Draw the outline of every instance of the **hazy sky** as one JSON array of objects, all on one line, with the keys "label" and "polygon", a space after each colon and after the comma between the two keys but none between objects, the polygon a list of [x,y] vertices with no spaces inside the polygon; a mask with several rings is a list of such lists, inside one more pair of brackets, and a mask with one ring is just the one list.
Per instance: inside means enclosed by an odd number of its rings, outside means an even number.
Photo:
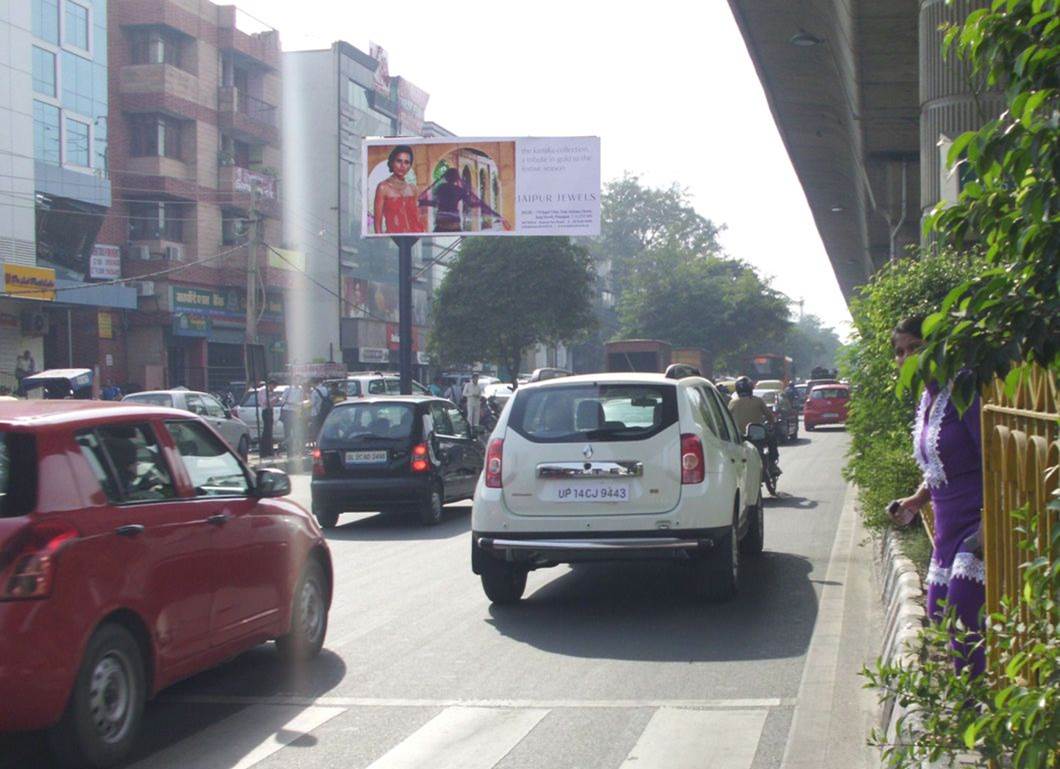
[{"label": "hazy sky", "polygon": [[473,0],[378,2],[335,0],[233,0],[242,9],[279,30],[284,50],[323,48],[341,38],[367,52],[370,39],[388,50],[390,75],[402,75],[430,93],[426,116],[456,133],[469,136],[600,135],[604,181],[632,171],[654,187],[676,182],[688,188],[699,213],[728,227],[721,239],[728,254],[751,262],[781,290],[843,333],[850,318],[803,194],[777,131],[741,36],[725,0],[651,0],[647,2],[580,0]]}]

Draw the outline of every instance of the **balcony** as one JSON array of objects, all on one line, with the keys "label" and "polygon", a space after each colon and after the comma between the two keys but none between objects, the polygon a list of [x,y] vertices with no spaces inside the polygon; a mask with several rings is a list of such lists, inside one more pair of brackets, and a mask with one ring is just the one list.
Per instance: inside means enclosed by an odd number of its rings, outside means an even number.
[{"label": "balcony", "polygon": [[218,192],[222,204],[247,211],[256,209],[267,216],[273,217],[278,216],[280,211],[277,184],[274,176],[233,165],[221,165],[218,175]]},{"label": "balcony", "polygon": [[120,25],[126,27],[162,26],[182,33],[195,39],[201,32],[201,23],[198,17],[181,6],[174,0],[112,0],[109,13],[116,17]]},{"label": "balcony", "polygon": [[223,86],[219,88],[218,109],[219,124],[222,129],[241,141],[257,144],[279,145],[278,111],[276,107],[243,92],[235,86]]},{"label": "balcony", "polygon": [[235,54],[248,63],[276,71],[280,69],[280,49],[279,32],[257,22],[233,6],[222,6],[218,9],[218,48]]},{"label": "balcony", "polygon": [[[170,64],[136,64],[121,67],[119,81],[119,91],[124,97],[150,95],[162,95],[186,102],[195,102],[198,94],[199,82],[196,76]],[[131,103],[129,99],[123,99],[123,108],[129,109]]]}]

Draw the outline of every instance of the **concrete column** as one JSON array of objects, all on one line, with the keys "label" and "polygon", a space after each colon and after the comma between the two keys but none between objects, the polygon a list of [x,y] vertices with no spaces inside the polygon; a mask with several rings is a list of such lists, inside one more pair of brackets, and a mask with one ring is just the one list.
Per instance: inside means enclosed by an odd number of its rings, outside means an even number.
[{"label": "concrete column", "polygon": [[977,129],[1004,110],[1004,100],[999,92],[979,93],[981,80],[972,80],[971,67],[952,52],[943,59],[944,25],[961,23],[972,10],[990,5],[985,0],[954,0],[949,4],[944,0],[921,0],[919,20],[919,73],[921,114],[920,123],[920,164],[922,213],[927,213],[941,198],[940,178],[944,154],[938,145],[943,135],[952,140],[964,132]]}]

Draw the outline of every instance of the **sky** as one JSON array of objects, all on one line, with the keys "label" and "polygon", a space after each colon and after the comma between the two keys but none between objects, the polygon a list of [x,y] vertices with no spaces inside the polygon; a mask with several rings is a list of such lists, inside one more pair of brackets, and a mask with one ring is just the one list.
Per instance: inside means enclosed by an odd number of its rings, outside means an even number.
[{"label": "sky", "polygon": [[476,0],[377,2],[334,0],[234,0],[240,9],[279,30],[284,50],[325,48],[340,38],[367,52],[371,40],[388,50],[390,74],[405,77],[431,94],[425,116],[461,136],[601,136],[602,178],[606,181],[630,172],[651,186],[683,185],[699,213],[727,227],[721,241],[728,255],[750,262],[779,289],[845,337],[850,318],[803,193],[784,148],[742,38],[725,0],[657,0],[633,2],[626,0]]}]

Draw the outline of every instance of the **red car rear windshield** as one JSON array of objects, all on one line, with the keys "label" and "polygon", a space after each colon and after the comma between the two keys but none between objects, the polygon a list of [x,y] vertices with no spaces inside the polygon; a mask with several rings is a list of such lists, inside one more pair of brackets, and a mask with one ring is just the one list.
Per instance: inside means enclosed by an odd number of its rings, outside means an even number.
[{"label": "red car rear windshield", "polygon": [[822,399],[834,399],[839,398],[844,399],[849,397],[849,391],[845,388],[824,388],[820,389],[816,389],[811,393],[811,398],[815,400]]},{"label": "red car rear windshield", "polygon": [[23,433],[0,432],[0,517],[15,517],[25,515],[33,511],[36,505],[37,489],[37,451],[35,435]]}]

